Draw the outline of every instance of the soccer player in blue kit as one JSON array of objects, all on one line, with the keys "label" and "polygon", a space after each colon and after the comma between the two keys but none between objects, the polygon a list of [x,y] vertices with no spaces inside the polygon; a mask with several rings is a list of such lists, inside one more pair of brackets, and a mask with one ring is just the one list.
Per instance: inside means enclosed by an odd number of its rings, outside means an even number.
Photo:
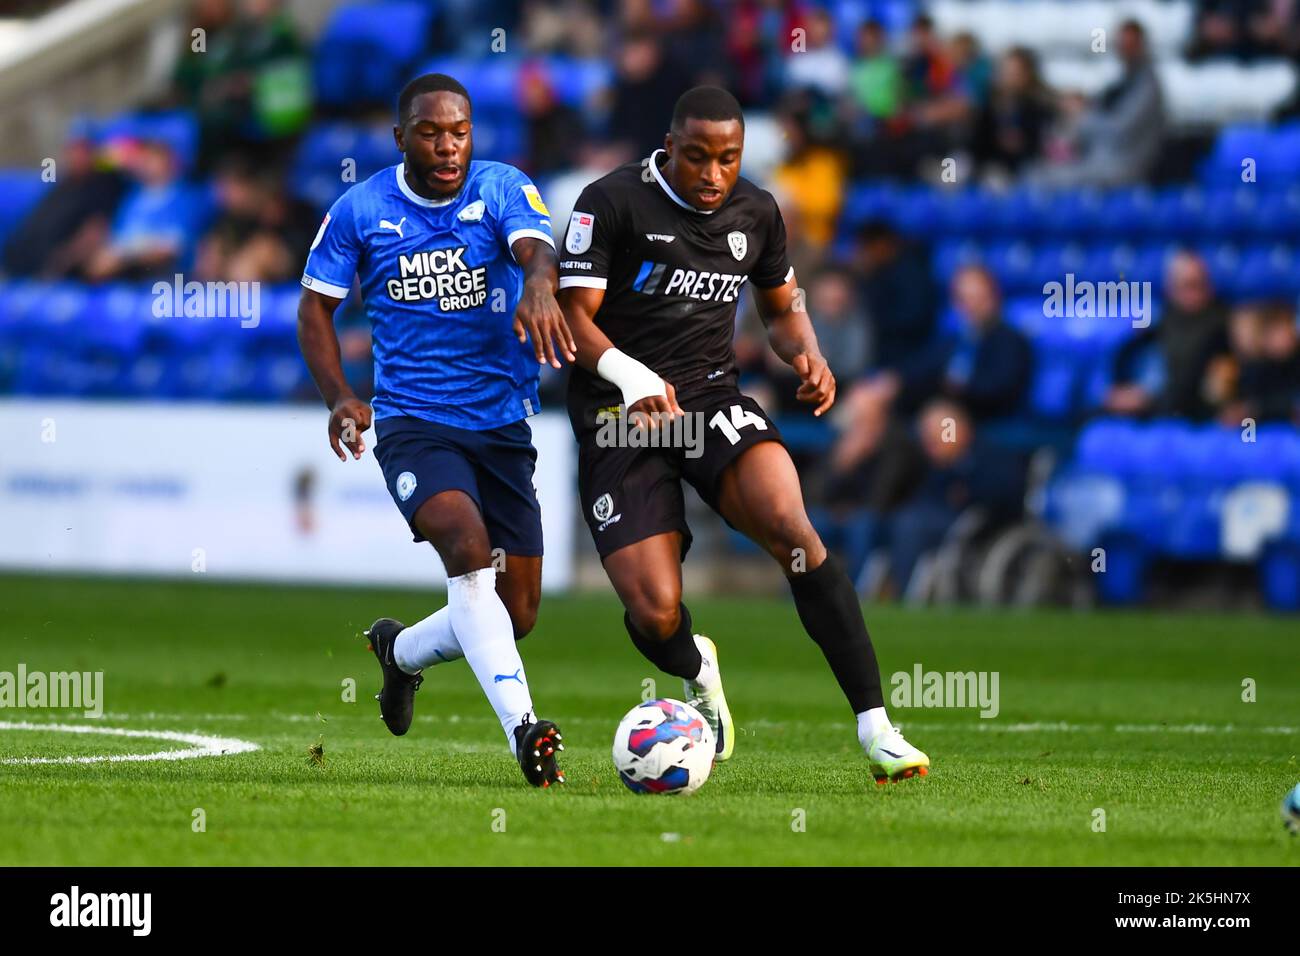
[{"label": "soccer player in blue kit", "polygon": [[[376,455],[393,499],[418,540],[432,543],[448,574],[448,606],[410,626],[382,617],[365,632],[383,672],[380,713],[392,734],[406,734],[424,667],[465,657],[493,707],[529,784],[542,787],[565,781],[556,761],[562,738],[555,723],[537,718],[516,642],[534,627],[540,595],[543,526],[532,480],[536,455],[526,418],[539,410],[537,387],[540,364],[574,360],[574,343],[556,302],[557,264],[548,209],[528,176],[506,164],[472,160],[472,104],[462,84],[444,74],[426,74],[408,83],[399,96],[395,142],[404,160],[350,189],[334,203],[313,242],[302,280],[298,336],[305,360],[330,412],[329,441],[339,459],[361,458],[373,410],[353,393],[343,373],[332,315],[358,275],[374,338]],[[502,570],[492,561],[495,550],[505,555]]]}]

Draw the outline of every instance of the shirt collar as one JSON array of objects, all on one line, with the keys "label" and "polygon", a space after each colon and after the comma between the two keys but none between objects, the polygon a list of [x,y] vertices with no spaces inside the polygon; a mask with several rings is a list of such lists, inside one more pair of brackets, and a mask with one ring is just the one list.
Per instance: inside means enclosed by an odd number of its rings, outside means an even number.
[{"label": "shirt collar", "polygon": [[657,160],[658,155],[663,152],[662,148],[653,151],[649,160],[650,168],[655,179],[670,199],[679,206],[701,215],[710,215],[717,210],[701,210],[694,207],[680,198],[671,188],[660,172]]},{"label": "shirt collar", "polygon": [[425,198],[411,189],[404,176],[404,163],[399,163],[394,167],[398,187],[405,197],[418,205],[434,208],[447,206],[459,199],[463,188],[454,195],[445,199],[436,200]]}]

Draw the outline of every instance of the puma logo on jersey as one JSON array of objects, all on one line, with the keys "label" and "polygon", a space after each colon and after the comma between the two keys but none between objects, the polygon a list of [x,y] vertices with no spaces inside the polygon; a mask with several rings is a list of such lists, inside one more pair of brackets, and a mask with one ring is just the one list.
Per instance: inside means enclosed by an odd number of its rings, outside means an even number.
[{"label": "puma logo on jersey", "polygon": [[675,239],[675,235],[648,233],[645,234],[647,239],[652,242],[659,241],[670,243]]},{"label": "puma logo on jersey", "polygon": [[379,228],[384,229],[393,229],[400,237],[404,238],[402,228],[407,218],[403,217],[396,224],[387,219],[380,219]]}]

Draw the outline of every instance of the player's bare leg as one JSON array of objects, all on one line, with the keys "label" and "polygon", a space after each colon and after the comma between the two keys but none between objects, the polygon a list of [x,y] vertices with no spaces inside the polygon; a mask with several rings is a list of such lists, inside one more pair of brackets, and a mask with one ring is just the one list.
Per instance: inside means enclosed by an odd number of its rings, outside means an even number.
[{"label": "player's bare leg", "polygon": [[[512,577],[508,560],[505,591],[520,618],[514,619],[499,593],[486,527],[476,502],[462,490],[447,490],[429,498],[415,514],[414,525],[439,553],[448,574],[447,637],[465,657],[492,705],[529,782],[538,787],[564,781],[556,765],[555,753],[562,749],[558,730],[552,722],[536,720],[523,666],[514,642],[519,626],[531,628],[536,612],[534,577],[540,577],[540,559],[516,561]],[[381,698],[381,710],[389,710],[409,712],[420,674],[411,674],[399,665],[422,651],[399,639],[400,631],[388,639],[385,634],[394,622],[388,622],[374,648],[385,670],[385,691]],[[390,668],[402,671],[414,685],[401,686],[395,675],[390,699]]]},{"label": "player's bare leg", "polygon": [[496,590],[511,619],[515,640],[521,640],[531,632],[536,622],[540,602],[542,561],[542,556],[506,554],[503,568],[499,568],[496,577]]},{"label": "player's bare leg", "polygon": [[806,514],[798,474],[784,446],[771,440],[750,447],[724,470],[718,484],[719,511],[734,526],[766,550],[779,564],[788,579],[804,629],[822,650],[858,720],[858,735],[878,782],[926,774],[930,758],[906,742],[887,719],[879,668],[853,585],[837,560],[829,554]]},{"label": "player's bare leg", "polygon": [[666,673],[683,678],[687,699],[709,723],[715,734],[717,760],[729,759],[734,749],[734,728],[721,683],[715,646],[707,636],[693,634],[691,616],[682,601],[681,553],[682,535],[677,531],[652,536],[612,552],[603,561],[608,576],[625,608],[625,625],[634,644],[650,662]]}]

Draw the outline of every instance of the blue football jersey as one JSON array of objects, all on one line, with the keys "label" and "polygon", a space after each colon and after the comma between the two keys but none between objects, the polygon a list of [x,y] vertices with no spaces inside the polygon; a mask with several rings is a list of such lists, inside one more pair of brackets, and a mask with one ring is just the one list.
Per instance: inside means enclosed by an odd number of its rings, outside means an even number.
[{"label": "blue football jersey", "polygon": [[539,366],[530,343],[520,343],[513,332],[514,312],[522,291],[523,276],[510,247],[520,237],[534,237],[554,246],[549,213],[538,191],[524,173],[506,164],[472,160],[463,189],[450,200],[431,200],[414,193],[405,180],[403,163],[395,165],[350,188],[329,210],[313,243],[301,282],[305,287],[334,298],[346,298],[356,274],[372,329],[375,370],[375,418],[407,415],[466,429],[483,430],[507,425],[537,412]]}]

